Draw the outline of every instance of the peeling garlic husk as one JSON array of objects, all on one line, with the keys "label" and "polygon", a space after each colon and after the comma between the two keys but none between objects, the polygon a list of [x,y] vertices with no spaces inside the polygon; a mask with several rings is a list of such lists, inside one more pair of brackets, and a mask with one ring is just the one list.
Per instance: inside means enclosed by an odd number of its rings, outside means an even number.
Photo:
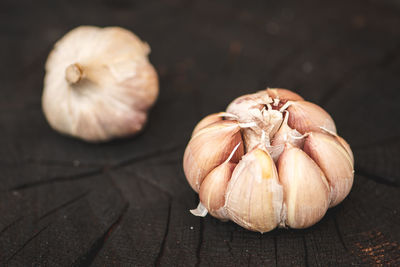
[{"label": "peeling garlic husk", "polygon": [[199,122],[186,149],[183,164],[186,177],[193,189],[200,194],[200,202],[197,209],[190,211],[195,215],[204,216],[208,213],[224,221],[231,220],[247,229],[264,233],[279,227],[304,228],[309,227],[321,220],[329,208],[339,204],[350,193],[354,176],[354,158],[349,144],[337,134],[336,127],[333,120],[327,112],[317,105],[306,101],[299,95],[286,89],[268,89],[237,98],[227,108],[226,112],[211,114]]},{"label": "peeling garlic husk", "polygon": [[70,31],[56,43],[46,62],[46,71],[42,101],[43,110],[46,118],[52,128],[64,134],[74,136],[90,142],[100,142],[120,137],[132,135],[142,130],[147,120],[147,113],[157,99],[158,93],[158,78],[155,70],[147,58],[151,48],[130,31],[117,27],[110,27],[102,28],[91,26],[81,26]]}]

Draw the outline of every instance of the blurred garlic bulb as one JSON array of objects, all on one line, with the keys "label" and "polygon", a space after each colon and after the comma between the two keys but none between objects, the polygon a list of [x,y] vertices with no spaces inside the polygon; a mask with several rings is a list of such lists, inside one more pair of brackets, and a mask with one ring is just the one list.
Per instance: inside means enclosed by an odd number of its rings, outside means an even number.
[{"label": "blurred garlic bulb", "polygon": [[211,114],[200,121],[193,131],[192,137],[185,151],[183,165],[185,174],[191,186],[201,196],[198,208],[190,211],[195,215],[204,216],[208,213],[222,220],[232,220],[246,229],[262,232],[270,231],[277,227],[305,228],[311,226],[323,218],[328,208],[339,204],[350,193],[354,176],[354,159],[350,146],[344,139],[337,135],[335,123],[327,112],[317,105],[306,101],[299,95],[286,89],[269,89],[237,98],[228,107],[226,112]]},{"label": "blurred garlic bulb", "polygon": [[43,111],[51,127],[64,134],[74,136],[90,142],[99,142],[135,134],[143,128],[147,120],[147,113],[155,101],[158,95],[158,79],[156,71],[147,58],[151,48],[130,31],[117,27],[100,28],[92,26],[81,26],[69,32],[56,43],[46,62],[46,71],[42,101]]}]

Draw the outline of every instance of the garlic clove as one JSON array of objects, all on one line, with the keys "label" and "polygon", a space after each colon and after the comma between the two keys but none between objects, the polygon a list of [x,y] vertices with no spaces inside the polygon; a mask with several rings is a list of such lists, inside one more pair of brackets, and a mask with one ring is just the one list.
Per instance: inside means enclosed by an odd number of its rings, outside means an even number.
[{"label": "garlic clove", "polygon": [[143,129],[147,120],[147,113],[154,103],[158,95],[158,79],[156,71],[149,61],[148,56],[150,49],[148,45],[140,40],[136,35],[129,31],[118,27],[110,27],[102,28],[91,26],[82,26],[72,30],[56,43],[46,62],[46,71],[42,101],[43,110],[47,120],[52,128],[62,133],[83,139],[90,142],[99,142],[121,137],[132,135]]},{"label": "garlic clove", "polygon": [[288,125],[292,128],[303,134],[307,132],[314,131],[321,131],[321,127],[325,128],[332,132],[336,133],[336,127],[334,122],[330,115],[323,109],[317,105],[310,102],[304,101],[295,101],[291,102],[287,109],[290,114],[288,121]]},{"label": "garlic clove", "polygon": [[203,179],[215,168],[226,160],[236,145],[240,143],[239,147],[232,157],[232,162],[238,162],[244,153],[244,149],[239,124],[234,121],[220,121],[215,123],[214,123],[196,133],[191,139],[185,150],[183,164],[185,174],[190,184],[195,191],[198,192]]},{"label": "garlic clove", "polygon": [[234,120],[221,120],[210,124],[203,128],[198,130],[194,135],[193,133],[191,139],[192,139],[198,135],[203,134],[209,132],[213,132],[217,131],[221,129],[232,129],[240,128],[239,123],[238,123]]},{"label": "garlic clove", "polygon": [[224,120],[224,117],[231,118],[229,119],[234,119],[236,116],[233,115],[225,112],[221,112],[217,113],[211,114],[203,118],[195,127],[192,133],[192,137],[193,136],[202,129],[212,124],[213,123]]},{"label": "garlic clove", "polygon": [[201,203],[205,206],[211,215],[220,219],[227,219],[225,212],[222,209],[225,203],[225,192],[233,171],[237,164],[229,162],[225,162],[211,171],[206,177],[201,184],[199,195]]},{"label": "garlic clove", "polygon": [[266,91],[269,96],[274,99],[278,99],[283,102],[289,101],[297,101],[304,100],[301,96],[289,90],[280,88],[268,88]]},{"label": "garlic clove", "polygon": [[304,144],[304,150],[318,165],[324,173],[331,187],[331,194],[330,198],[331,200],[330,207],[336,206],[338,204],[347,196],[351,189],[353,183],[354,171],[353,160],[347,151],[336,138],[328,134],[317,132],[312,132],[307,137]]},{"label": "garlic clove", "polygon": [[249,230],[258,231],[262,233],[276,228],[280,221],[283,199],[283,194],[282,187],[278,182],[278,174],[274,163],[268,152],[260,148],[255,148],[243,157],[234,170],[226,191],[226,199],[225,208],[230,219]]},{"label": "garlic clove", "polygon": [[192,133],[192,136],[194,136],[197,132],[211,124],[223,120],[223,116],[219,115],[224,112],[219,112],[221,113],[217,113],[211,114],[203,118],[195,127]]},{"label": "garlic clove", "polygon": [[335,138],[346,150],[350,157],[352,161],[354,167],[354,156],[350,146],[345,140],[336,133],[334,132],[332,132],[324,128],[321,128],[323,131],[324,132],[329,134]]},{"label": "garlic clove", "polygon": [[279,180],[283,187],[284,197],[284,203],[286,206],[286,220],[285,224],[292,228],[306,228],[318,222],[324,215],[328,209],[330,192],[328,183],[323,172],[313,160],[304,152],[300,149],[293,146],[287,143],[284,150],[277,163],[279,176]]}]

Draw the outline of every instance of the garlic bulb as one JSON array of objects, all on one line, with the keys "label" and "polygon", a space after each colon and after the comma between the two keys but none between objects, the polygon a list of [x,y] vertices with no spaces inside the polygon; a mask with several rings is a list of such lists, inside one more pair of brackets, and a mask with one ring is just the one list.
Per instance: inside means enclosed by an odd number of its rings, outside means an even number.
[{"label": "garlic bulb", "polygon": [[90,142],[97,142],[135,134],[143,128],[147,120],[147,112],[154,103],[158,95],[158,79],[157,74],[147,57],[150,51],[150,47],[130,31],[117,27],[100,28],[92,26],[82,26],[72,30],[56,43],[46,62],[46,71],[42,101],[43,111],[51,127],[64,134],[74,136]]},{"label": "garlic bulb", "polygon": [[299,95],[286,89],[269,89],[237,98],[228,107],[226,112],[212,114],[201,120],[195,128],[185,151],[183,165],[186,177],[192,187],[201,196],[198,208],[190,211],[195,215],[204,216],[208,213],[222,220],[232,220],[246,229],[262,232],[270,231],[277,227],[306,228],[318,222],[325,214],[328,208],[339,204],[350,193],[354,176],[354,159],[350,146],[344,139],[337,135],[335,123],[327,112],[317,105],[306,101]]}]

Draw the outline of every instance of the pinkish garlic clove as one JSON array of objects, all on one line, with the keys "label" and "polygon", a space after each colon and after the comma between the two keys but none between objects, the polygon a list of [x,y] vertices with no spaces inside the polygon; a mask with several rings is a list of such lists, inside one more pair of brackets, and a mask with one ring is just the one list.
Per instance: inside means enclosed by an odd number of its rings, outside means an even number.
[{"label": "pinkish garlic clove", "polygon": [[203,179],[216,167],[225,161],[238,143],[241,143],[236,152],[232,157],[232,161],[237,163],[244,153],[244,149],[242,143],[240,128],[235,121],[220,121],[215,123],[214,123],[196,133],[196,135],[192,137],[185,151],[183,165],[185,174],[190,184],[195,191],[198,192]]},{"label": "pinkish garlic clove", "polygon": [[233,115],[225,112],[221,112],[217,113],[211,114],[203,118],[195,127],[192,133],[192,136],[196,135],[201,129],[205,128],[213,123],[224,120],[225,117],[230,119],[234,119],[236,116]]},{"label": "pinkish garlic clove", "polygon": [[224,220],[228,219],[226,212],[224,208],[225,200],[225,194],[228,183],[232,175],[232,173],[237,164],[230,162],[231,158],[235,153],[240,144],[238,144],[234,149],[228,159],[223,163],[211,171],[206,177],[203,181],[201,185],[199,194],[200,200],[207,209],[211,215],[220,219]]},{"label": "pinkish garlic clove", "polygon": [[254,231],[265,232],[272,230],[280,223],[283,197],[282,187],[278,182],[278,174],[274,163],[268,152],[260,148],[255,148],[243,157],[233,172],[231,180],[229,181],[226,193],[226,201],[225,208],[228,214],[229,218],[238,224],[246,228]]},{"label": "pinkish garlic clove", "polygon": [[290,114],[288,121],[288,125],[292,128],[303,134],[308,132],[315,131],[321,131],[321,127],[325,128],[332,132],[336,133],[336,127],[334,122],[330,115],[323,109],[317,105],[310,102],[304,101],[295,101],[291,102],[287,109]]},{"label": "pinkish garlic clove", "polygon": [[329,205],[329,194],[330,196],[329,185],[324,174],[315,162],[304,152],[300,149],[293,146],[287,143],[284,150],[277,163],[280,182],[283,186],[285,209],[287,211],[285,224],[292,228],[306,228],[316,223],[323,217],[327,210]]},{"label": "pinkish garlic clove", "polygon": [[353,160],[345,148],[332,136],[328,134],[318,132],[314,132],[309,134],[304,143],[304,150],[318,165],[323,171],[331,187],[331,200],[330,207],[336,206],[338,204],[347,196],[351,189],[353,183],[354,171]]}]

